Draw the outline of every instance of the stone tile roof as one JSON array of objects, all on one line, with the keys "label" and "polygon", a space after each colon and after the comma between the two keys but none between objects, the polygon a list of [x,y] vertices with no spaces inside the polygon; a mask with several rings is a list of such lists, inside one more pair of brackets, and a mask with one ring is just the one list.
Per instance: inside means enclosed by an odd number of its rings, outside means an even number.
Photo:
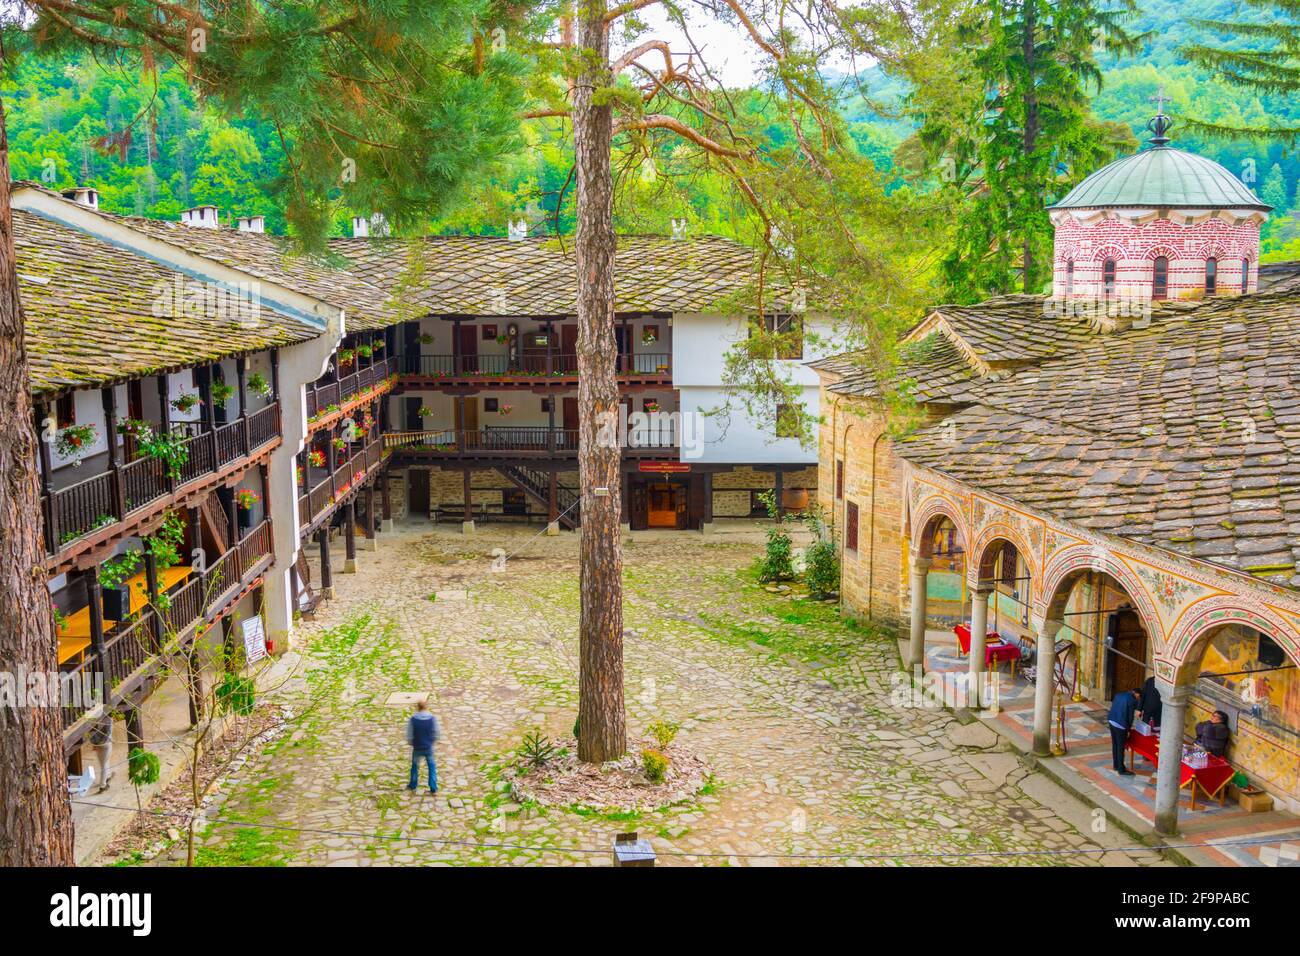
[{"label": "stone tile roof", "polygon": [[978,403],[899,442],[900,455],[910,461],[1090,529],[1139,541],[1290,586],[1300,586],[1300,343],[1300,290],[1208,301],[1195,309],[1158,312],[1152,324],[1098,337],[1061,356],[1005,378],[981,395]]},{"label": "stone tile roof", "polygon": [[826,387],[829,392],[856,397],[875,397],[879,395],[882,374],[888,374],[891,387],[903,390],[918,402],[962,404],[976,400],[982,379],[965,353],[950,339],[938,331],[931,331],[919,340],[905,343],[900,348],[899,360],[895,369],[882,373],[872,366],[865,351],[847,353],[807,363],[811,367],[836,377]]},{"label": "stone tile roof", "polygon": [[1300,283],[1300,261],[1288,261],[1273,263],[1261,263],[1258,268],[1258,278],[1257,283],[1259,292],[1273,291],[1294,286]]},{"label": "stone tile roof", "polygon": [[[351,261],[356,275],[422,314],[484,316],[572,315],[576,310],[576,265],[573,242],[546,238],[507,239],[494,237],[470,236],[411,239],[334,239],[330,249]],[[619,236],[616,254],[616,312],[685,312],[743,309],[743,303],[751,300],[757,281],[757,256],[751,248],[714,235],[677,239],[658,236]],[[772,270],[765,278],[765,309],[790,302],[790,291]]]},{"label": "stone tile roof", "polygon": [[32,392],[41,393],[116,382],[166,370],[205,363],[233,355],[307,340],[321,333],[311,325],[275,312],[263,304],[255,317],[250,312],[223,314],[215,308],[188,309],[181,318],[159,305],[174,297],[178,279],[186,296],[195,289],[197,281],[141,256],[35,214],[15,209],[13,215],[20,295],[25,313],[25,335]]},{"label": "stone tile roof", "polygon": [[941,305],[934,308],[923,322],[916,327],[912,336],[936,328],[949,331],[976,362],[988,370],[997,370],[1039,361],[1073,350],[1097,337],[1099,330],[1088,317],[1057,306],[1054,300],[1040,295],[1007,295],[973,305]]},{"label": "stone tile roof", "polygon": [[284,285],[345,310],[347,331],[351,332],[383,328],[407,318],[386,292],[370,284],[346,260],[330,256],[314,257],[293,253],[286,238],[263,233],[241,232],[229,228],[209,229],[138,217],[109,216],[138,231],[181,247],[257,278]]}]

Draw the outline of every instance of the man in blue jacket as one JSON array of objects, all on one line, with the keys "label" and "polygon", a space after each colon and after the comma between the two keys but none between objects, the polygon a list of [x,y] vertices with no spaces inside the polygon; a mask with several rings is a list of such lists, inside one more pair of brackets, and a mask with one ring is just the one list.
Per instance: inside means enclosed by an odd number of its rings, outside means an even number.
[{"label": "man in blue jacket", "polygon": [[418,765],[421,758],[425,760],[428,770],[430,793],[438,793],[436,764],[434,756],[434,746],[440,738],[440,728],[436,717],[429,711],[425,700],[419,700],[416,704],[416,712],[409,718],[406,730],[407,741],[412,746],[412,754],[408,789],[413,791],[418,788],[419,772]]},{"label": "man in blue jacket", "polygon": [[1134,775],[1124,764],[1124,754],[1127,747],[1128,734],[1133,725],[1140,692],[1138,688],[1116,694],[1107,716],[1112,740],[1113,768],[1118,775]]}]

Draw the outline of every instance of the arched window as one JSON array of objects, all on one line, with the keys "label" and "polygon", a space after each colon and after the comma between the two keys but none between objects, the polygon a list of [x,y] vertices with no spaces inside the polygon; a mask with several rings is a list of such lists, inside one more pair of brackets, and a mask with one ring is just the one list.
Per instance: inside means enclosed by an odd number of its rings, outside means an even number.
[{"label": "arched window", "polygon": [[1161,300],[1167,298],[1168,288],[1168,258],[1161,256],[1156,258],[1154,262],[1152,294],[1153,299]]},{"label": "arched window", "polygon": [[1072,295],[1074,290],[1074,260],[1069,260],[1066,264],[1066,270],[1065,291],[1067,296]]},{"label": "arched window", "polygon": [[1104,261],[1103,268],[1103,285],[1105,295],[1109,297],[1114,294],[1115,288],[1116,264],[1114,258],[1109,258]]},{"label": "arched window", "polygon": [[1241,281],[1241,291],[1244,295],[1249,292],[1250,267],[1250,262],[1247,258],[1242,260]]},{"label": "arched window", "polygon": [[1210,296],[1215,295],[1217,284],[1217,259],[1213,257],[1206,259],[1205,270],[1205,295]]}]

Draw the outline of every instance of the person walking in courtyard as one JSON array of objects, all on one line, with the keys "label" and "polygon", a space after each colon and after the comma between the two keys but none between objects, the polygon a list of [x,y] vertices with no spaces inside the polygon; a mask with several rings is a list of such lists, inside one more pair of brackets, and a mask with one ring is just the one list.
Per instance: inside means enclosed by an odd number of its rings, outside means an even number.
[{"label": "person walking in courtyard", "polygon": [[406,736],[412,750],[409,785],[408,790],[416,790],[419,782],[419,762],[422,757],[427,766],[430,792],[436,794],[438,790],[434,746],[440,738],[440,729],[437,718],[428,710],[426,701],[422,699],[416,702],[416,711],[407,722]]},{"label": "person walking in courtyard", "polygon": [[1108,721],[1111,733],[1113,769],[1119,776],[1134,775],[1124,764],[1124,756],[1127,745],[1128,734],[1134,723],[1140,690],[1136,688],[1116,695],[1108,714]]}]

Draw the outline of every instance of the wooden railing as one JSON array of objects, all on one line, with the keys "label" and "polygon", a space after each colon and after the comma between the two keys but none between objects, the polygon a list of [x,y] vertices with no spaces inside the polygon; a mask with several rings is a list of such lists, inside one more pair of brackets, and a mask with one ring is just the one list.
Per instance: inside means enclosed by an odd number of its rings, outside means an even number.
[{"label": "wooden railing", "polygon": [[[401,369],[403,374],[424,377],[464,377],[578,375],[578,357],[572,353],[554,353],[550,356],[530,352],[519,356],[512,362],[507,354],[483,355],[410,354],[402,356]],[[620,353],[617,357],[616,371],[620,374],[653,375],[671,373],[671,353]]]},{"label": "wooden railing", "polygon": [[367,476],[382,462],[386,444],[378,435],[364,446],[352,445],[344,449],[348,456],[337,461],[333,472],[299,497],[299,511],[300,527],[305,528],[325,514],[337,497],[353,488],[358,475]]},{"label": "wooden railing", "polygon": [[[273,553],[272,523],[267,519],[249,531],[240,542],[222,554],[210,568],[195,575],[167,596],[166,609],[162,613],[165,633],[182,637],[204,618],[211,619],[222,612],[235,595],[253,580],[261,562]],[[106,636],[103,646],[103,661],[90,651],[69,675],[91,674],[102,671],[106,701],[110,706],[121,700],[120,686],[160,652],[155,637],[155,607],[147,606],[136,614],[134,619]],[[63,716],[66,729],[89,710],[92,702],[84,699],[64,705]]]},{"label": "wooden railing", "polygon": [[344,376],[335,382],[308,386],[306,408],[308,418],[312,418],[331,406],[341,406],[352,398],[370,389],[386,380],[396,370],[397,364],[396,359],[386,358]]},{"label": "wooden railing", "polygon": [[275,440],[280,434],[280,405],[273,403],[244,419],[239,419],[212,432],[204,432],[184,439],[188,457],[175,480],[167,477],[162,460],[143,456],[123,465],[117,472],[110,471],[95,475],[68,487],[51,491],[41,502],[47,535],[46,548],[52,555],[86,534],[114,523],[168,495],[177,488],[211,475]]}]

